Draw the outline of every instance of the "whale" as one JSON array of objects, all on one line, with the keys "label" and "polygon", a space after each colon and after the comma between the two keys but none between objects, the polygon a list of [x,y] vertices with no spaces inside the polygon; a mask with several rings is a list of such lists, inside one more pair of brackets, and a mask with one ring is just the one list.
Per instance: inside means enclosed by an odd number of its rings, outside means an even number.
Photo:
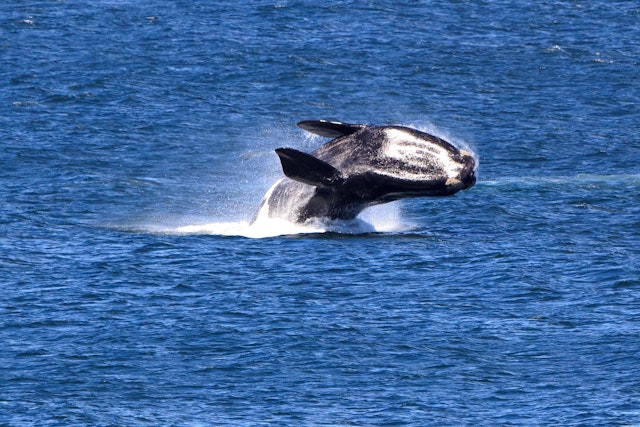
[{"label": "whale", "polygon": [[282,219],[294,223],[305,223],[313,219],[344,220],[353,220],[367,207],[413,197],[436,197],[449,196],[472,187],[476,181],[476,160],[471,152],[457,147],[441,138],[410,127],[355,124],[323,120],[307,120],[298,122],[297,126],[316,135],[332,139],[310,153],[284,147],[274,150],[279,158],[284,176],[269,188],[263,199],[254,220],[265,217]]}]

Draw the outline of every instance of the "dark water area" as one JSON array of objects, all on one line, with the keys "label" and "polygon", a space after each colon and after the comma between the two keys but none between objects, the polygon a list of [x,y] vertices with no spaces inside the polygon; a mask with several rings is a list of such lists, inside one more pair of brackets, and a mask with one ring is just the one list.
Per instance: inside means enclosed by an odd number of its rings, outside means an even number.
[{"label": "dark water area", "polygon": [[[11,2],[0,6],[0,343],[0,425],[389,425],[640,425],[640,67],[640,5],[636,2],[332,2],[135,2],[114,0],[85,3],[73,1]],[[266,191],[282,174],[274,149],[283,145],[309,152],[327,140],[300,131],[294,123],[307,119],[329,119],[355,123],[400,124],[426,130],[472,150],[480,160],[476,186],[449,198],[406,200],[365,212],[361,222],[314,228],[278,224],[248,225]]]}]

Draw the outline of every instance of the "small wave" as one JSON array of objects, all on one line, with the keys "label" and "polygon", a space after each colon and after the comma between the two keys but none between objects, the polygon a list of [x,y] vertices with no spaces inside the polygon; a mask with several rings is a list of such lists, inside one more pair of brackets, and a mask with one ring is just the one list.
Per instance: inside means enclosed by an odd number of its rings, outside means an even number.
[{"label": "small wave", "polygon": [[558,176],[536,177],[511,177],[491,179],[478,181],[477,185],[482,186],[510,186],[515,185],[519,186],[558,185],[564,184],[589,185],[621,185],[619,184],[634,186],[640,185],[640,175],[627,174],[602,175],[598,174],[581,173],[574,176]]}]

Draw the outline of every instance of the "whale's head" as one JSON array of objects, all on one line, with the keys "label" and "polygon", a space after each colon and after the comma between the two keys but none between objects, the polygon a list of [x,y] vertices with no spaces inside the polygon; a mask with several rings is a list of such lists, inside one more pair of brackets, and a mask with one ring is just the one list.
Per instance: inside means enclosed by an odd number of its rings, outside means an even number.
[{"label": "whale's head", "polygon": [[471,152],[461,149],[438,137],[411,128],[395,127],[373,127],[363,130],[363,134],[370,131],[371,135],[362,135],[362,141],[374,141],[374,146],[369,148],[376,153],[365,162],[358,162],[358,167],[367,178],[366,185],[380,193],[377,198],[380,203],[407,197],[436,196],[446,196],[471,187],[475,184],[476,160]]}]

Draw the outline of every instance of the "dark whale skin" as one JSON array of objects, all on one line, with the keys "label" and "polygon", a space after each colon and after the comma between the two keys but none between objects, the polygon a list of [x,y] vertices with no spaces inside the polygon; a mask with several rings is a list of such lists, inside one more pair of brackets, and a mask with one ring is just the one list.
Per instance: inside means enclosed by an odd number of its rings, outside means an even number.
[{"label": "dark whale skin", "polygon": [[448,196],[472,187],[476,180],[475,173],[476,161],[469,151],[459,149],[443,139],[412,128],[401,126],[380,126],[312,120],[298,123],[301,128],[322,136],[334,138],[310,154],[289,148],[276,149],[286,177],[277,182],[265,195],[256,218],[263,215],[298,223],[302,223],[314,218],[349,220],[354,218],[367,207],[410,197],[431,197]]}]

